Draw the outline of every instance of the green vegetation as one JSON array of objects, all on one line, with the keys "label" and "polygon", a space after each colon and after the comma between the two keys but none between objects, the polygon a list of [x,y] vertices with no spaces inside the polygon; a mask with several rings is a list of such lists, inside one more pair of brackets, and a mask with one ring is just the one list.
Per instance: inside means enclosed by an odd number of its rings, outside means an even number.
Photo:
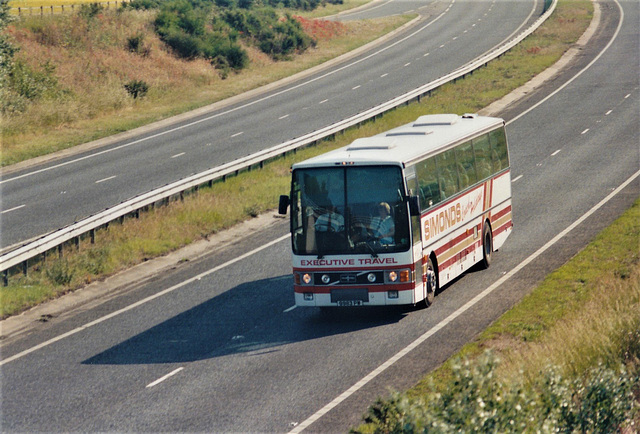
[{"label": "green vegetation", "polygon": [[[344,24],[293,16],[294,12],[304,16],[307,12],[258,6],[255,2],[247,9],[218,6],[211,0],[201,2],[181,0],[161,2],[161,9],[133,8],[143,2],[135,1],[125,8],[107,10],[96,4],[79,6],[75,12],[41,18],[25,18],[11,21],[6,0],[0,0],[2,6],[0,18],[0,45],[3,49],[0,71],[3,82],[0,109],[2,116],[2,142],[1,165],[5,166],[121,132],[221,100],[278,80],[317,65],[377,38],[407,21],[411,17],[393,17],[388,19]],[[348,0],[345,5],[327,3],[315,10],[313,14],[351,7],[363,0]]]},{"label": "green vegetation", "polygon": [[636,432],[640,423],[640,290],[640,200],[634,206],[569,262],[552,274],[521,302],[485,331],[476,341],[465,346],[461,352],[411,390],[377,402],[365,417],[366,423],[352,431],[361,433],[444,432]]}]

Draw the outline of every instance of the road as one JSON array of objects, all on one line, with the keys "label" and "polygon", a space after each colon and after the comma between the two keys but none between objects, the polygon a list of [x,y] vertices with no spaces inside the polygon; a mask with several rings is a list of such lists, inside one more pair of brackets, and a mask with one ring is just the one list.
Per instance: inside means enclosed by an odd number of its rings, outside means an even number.
[{"label": "road", "polygon": [[[5,248],[67,225],[145,192],[273,146],[349,117],[441,77],[493,48],[523,29],[542,13],[542,1],[503,2],[496,0],[484,2],[416,0],[387,2],[374,7],[371,13],[424,13],[423,17],[410,28],[371,50],[338,63],[315,74],[234,104],[221,104],[221,108],[175,123],[163,123],[161,127],[143,129],[134,137],[114,141],[110,145],[4,175],[0,181],[2,201],[0,248]],[[368,13],[362,9],[355,17]]]},{"label": "road", "polygon": [[640,3],[606,1],[602,4],[601,26],[581,55],[559,75],[520,102],[504,109],[511,148],[513,187],[514,233],[494,258],[490,270],[468,273],[442,291],[429,309],[401,308],[339,310],[325,316],[315,309],[292,309],[293,301],[287,223],[281,220],[205,257],[187,263],[94,306],[81,308],[34,326],[32,332],[2,342],[2,431],[132,431],[285,432],[306,428],[306,432],[346,432],[378,396],[413,385],[513,305],[550,272],[569,259],[640,196],[639,116],[639,37]]}]

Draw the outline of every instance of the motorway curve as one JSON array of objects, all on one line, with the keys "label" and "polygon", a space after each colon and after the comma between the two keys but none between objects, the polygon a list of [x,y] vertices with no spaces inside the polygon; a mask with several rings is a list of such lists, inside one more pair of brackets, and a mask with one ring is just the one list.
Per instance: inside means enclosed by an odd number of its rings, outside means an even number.
[{"label": "motorway curve", "polygon": [[109,145],[18,171],[6,170],[0,182],[2,201],[0,248],[5,248],[62,227],[140,194],[189,176],[271,147],[347,118],[439,78],[485,53],[525,28],[542,13],[541,0],[509,1],[414,0],[385,2],[374,7],[371,12],[362,11],[346,19],[368,14],[417,13],[425,14],[414,25],[371,50],[356,56],[345,56],[344,60],[314,74],[233,104],[223,103],[200,115],[141,129],[134,137],[112,141]]},{"label": "motorway curve", "polygon": [[638,1],[599,1],[602,11],[600,27],[580,56],[549,83],[499,113],[507,119],[512,156],[514,232],[487,271],[469,273],[443,290],[429,309],[412,308],[341,310],[325,316],[315,309],[292,309],[293,301],[287,222],[280,221],[208,256],[182,266],[93,307],[81,309],[33,327],[33,332],[6,340],[2,346],[2,431],[137,431],[278,432],[293,431],[346,432],[377,397],[413,385],[425,373],[433,369],[525,295],[541,278],[571,257],[599,231],[622,213],[640,195],[639,168],[639,8]]}]

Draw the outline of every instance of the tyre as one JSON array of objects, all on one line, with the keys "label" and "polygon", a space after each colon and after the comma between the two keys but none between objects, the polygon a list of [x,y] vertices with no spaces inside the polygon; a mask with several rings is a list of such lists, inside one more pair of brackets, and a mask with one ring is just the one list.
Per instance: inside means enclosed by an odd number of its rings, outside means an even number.
[{"label": "tyre", "polygon": [[482,236],[482,240],[483,258],[481,264],[482,268],[487,269],[491,264],[493,249],[493,240],[492,231],[490,226],[488,222],[485,222],[483,228]]},{"label": "tyre", "polygon": [[423,301],[425,307],[429,307],[432,303],[433,304],[438,287],[437,271],[436,271],[432,257],[429,257],[426,268],[427,268],[426,273],[426,293],[425,297]]}]

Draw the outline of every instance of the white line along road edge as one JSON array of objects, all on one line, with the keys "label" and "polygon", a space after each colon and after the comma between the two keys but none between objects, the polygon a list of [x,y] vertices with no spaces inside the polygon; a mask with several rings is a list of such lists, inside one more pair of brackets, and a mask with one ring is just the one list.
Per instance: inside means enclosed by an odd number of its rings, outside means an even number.
[{"label": "white line along road edge", "polygon": [[633,181],[640,176],[640,171],[638,171],[591,209],[568,227],[557,235],[534,253],[475,297],[462,306],[438,324],[419,337],[351,387],[306,420],[295,427],[289,434],[295,434],[301,432],[364,386],[400,359],[457,318],[487,296],[522,269],[532,262],[561,239],[578,226],[615,196]]}]

